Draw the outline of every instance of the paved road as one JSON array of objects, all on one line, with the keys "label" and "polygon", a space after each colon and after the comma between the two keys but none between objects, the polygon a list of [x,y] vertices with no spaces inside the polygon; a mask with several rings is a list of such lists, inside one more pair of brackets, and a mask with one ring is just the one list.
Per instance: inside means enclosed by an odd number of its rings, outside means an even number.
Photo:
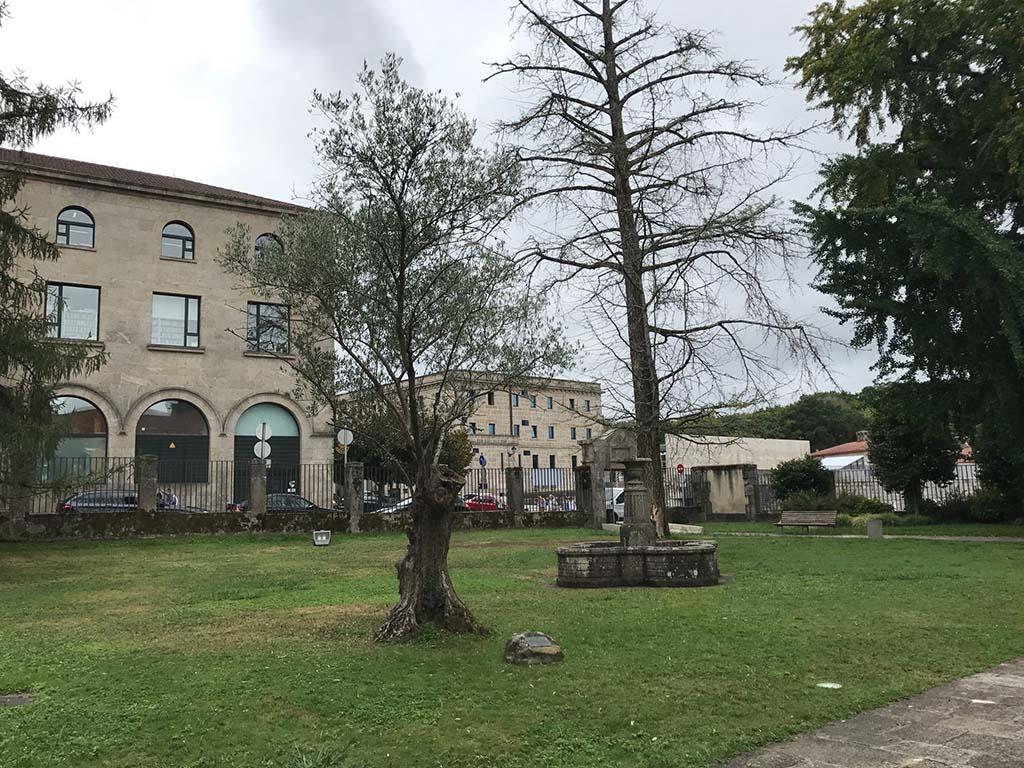
[{"label": "paved road", "polygon": [[930,690],[917,697],[835,723],[786,743],[773,745],[737,758],[722,768],[1021,768],[1024,764],[1024,659],[1018,659],[985,672]]}]

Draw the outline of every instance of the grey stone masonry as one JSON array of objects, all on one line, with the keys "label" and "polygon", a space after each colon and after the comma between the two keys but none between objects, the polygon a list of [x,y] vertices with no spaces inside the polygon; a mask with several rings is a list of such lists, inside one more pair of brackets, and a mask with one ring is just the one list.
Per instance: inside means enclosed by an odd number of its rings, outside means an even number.
[{"label": "grey stone masonry", "polygon": [[739,757],[725,764],[724,768],[1005,768],[1024,766],[1024,659],[1020,659],[930,690],[918,696],[883,708],[861,713],[785,743],[770,746]]},{"label": "grey stone masonry", "polygon": [[656,528],[651,518],[653,506],[650,489],[644,484],[645,470],[651,459],[631,459],[624,462],[625,468],[624,521],[620,529],[620,541],[623,547],[648,546],[655,544],[657,540]]}]

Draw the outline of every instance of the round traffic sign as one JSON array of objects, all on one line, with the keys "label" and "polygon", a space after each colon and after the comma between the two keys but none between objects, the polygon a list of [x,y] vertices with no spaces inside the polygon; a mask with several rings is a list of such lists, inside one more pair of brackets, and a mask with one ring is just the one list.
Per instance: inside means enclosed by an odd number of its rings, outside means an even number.
[{"label": "round traffic sign", "polygon": [[254,453],[258,459],[267,459],[271,452],[271,447],[269,443],[264,441],[259,441],[254,446]]},{"label": "round traffic sign", "polygon": [[487,463],[486,457],[485,456],[481,454],[479,457],[479,463],[481,467],[485,467]]},{"label": "round traffic sign", "polygon": [[347,429],[340,429],[337,434],[337,440],[339,445],[346,446],[350,445],[353,441],[354,437],[353,433]]},{"label": "round traffic sign", "polygon": [[685,466],[681,463],[676,465],[676,470],[678,474],[683,474],[685,471]]},{"label": "round traffic sign", "polygon": [[267,441],[272,437],[273,433],[269,423],[265,422],[261,422],[256,429],[255,435],[259,441]]}]

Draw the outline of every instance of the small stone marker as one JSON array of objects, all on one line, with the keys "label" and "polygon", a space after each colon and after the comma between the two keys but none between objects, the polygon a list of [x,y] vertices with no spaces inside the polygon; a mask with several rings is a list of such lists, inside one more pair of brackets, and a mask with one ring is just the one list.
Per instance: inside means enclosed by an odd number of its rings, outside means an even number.
[{"label": "small stone marker", "polygon": [[879,519],[869,519],[867,523],[867,534],[870,539],[883,539],[882,525],[882,521]]},{"label": "small stone marker", "polygon": [[32,699],[30,694],[26,693],[14,694],[0,695],[0,707],[11,707],[27,705],[31,703]]},{"label": "small stone marker", "polygon": [[564,656],[560,646],[548,635],[538,632],[527,632],[517,634],[511,637],[506,644],[504,657],[507,663],[530,665],[552,663],[562,661]]}]

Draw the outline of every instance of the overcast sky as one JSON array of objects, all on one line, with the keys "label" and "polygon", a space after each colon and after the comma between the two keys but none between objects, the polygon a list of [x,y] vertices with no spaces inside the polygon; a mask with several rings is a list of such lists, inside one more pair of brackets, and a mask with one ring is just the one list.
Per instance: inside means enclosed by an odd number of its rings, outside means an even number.
[{"label": "overcast sky", "polygon": [[[33,146],[34,151],[182,177],[286,200],[303,199],[314,173],[309,132],[314,120],[308,109],[311,91],[349,91],[364,60],[374,62],[389,50],[405,58],[405,77],[418,85],[460,93],[463,107],[486,130],[496,118],[514,113],[518,107],[504,82],[482,83],[486,62],[506,57],[514,48],[507,0],[178,0],[174,3],[138,0],[9,0],[10,17],[0,32],[0,72],[22,71],[32,79],[53,83],[77,80],[90,98],[114,93],[117,105],[111,119],[92,133],[60,133]],[[654,0],[650,4],[666,22],[721,32],[720,44],[726,56],[747,59],[783,78],[784,59],[800,50],[800,41],[792,31],[816,0],[717,0]],[[821,117],[809,113],[799,92],[783,87],[769,97],[761,116],[768,125],[811,124]],[[871,382],[872,350],[854,353],[839,348],[832,350],[832,373],[843,389],[854,391]],[[813,317],[832,334],[845,334],[817,310],[827,299],[803,284],[785,299],[797,317]],[[809,157],[785,193],[802,198],[812,189],[817,158]],[[813,140],[819,152],[832,152],[839,146],[830,135]],[[823,378],[817,386],[832,388]]]}]

